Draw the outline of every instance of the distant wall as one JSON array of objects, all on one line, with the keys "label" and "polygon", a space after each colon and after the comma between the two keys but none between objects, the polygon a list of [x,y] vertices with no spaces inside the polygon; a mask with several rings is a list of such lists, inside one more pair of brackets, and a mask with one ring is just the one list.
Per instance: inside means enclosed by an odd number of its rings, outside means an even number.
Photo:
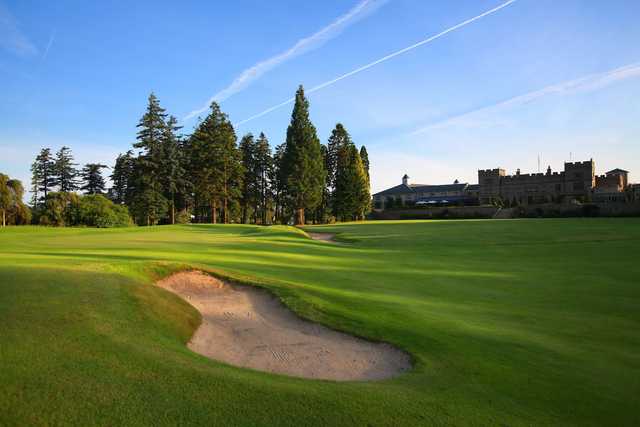
[{"label": "distant wall", "polygon": [[424,219],[462,219],[485,218],[507,219],[512,218],[559,217],[617,217],[640,216],[640,202],[632,203],[594,203],[578,205],[568,204],[543,204],[501,209],[491,206],[436,207],[431,207],[407,209],[392,209],[381,211],[375,211],[370,214],[370,219],[385,220]]},{"label": "distant wall", "polygon": [[463,206],[461,207],[429,207],[409,209],[390,209],[382,211],[375,211],[370,214],[371,219],[386,220],[417,219],[440,219],[487,218],[492,218],[499,209],[492,206]]},{"label": "distant wall", "polygon": [[619,202],[609,202],[605,203],[594,203],[578,205],[563,205],[551,204],[513,208],[514,212],[513,217],[582,217],[586,216],[603,217],[617,217],[640,216],[640,202],[629,203]]}]

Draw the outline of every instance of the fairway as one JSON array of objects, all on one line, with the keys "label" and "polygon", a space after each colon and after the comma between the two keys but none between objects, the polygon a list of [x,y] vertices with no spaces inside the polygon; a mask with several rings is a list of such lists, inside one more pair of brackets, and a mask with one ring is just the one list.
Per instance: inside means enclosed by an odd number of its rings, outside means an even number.
[{"label": "fairway", "polygon": [[[306,231],[335,233],[339,244],[312,240],[301,230],[286,226],[192,225],[112,229],[21,227],[0,228],[0,424],[155,425],[197,424],[204,425],[640,425],[640,219],[550,219],[546,220],[369,222],[310,227]],[[241,284],[250,283],[270,289],[298,314],[338,330],[400,347],[411,355],[414,368],[393,379],[369,382],[341,382],[306,380],[233,367],[191,352],[186,345],[200,321],[199,312],[178,297],[151,284],[162,277],[183,269],[200,269]]]}]

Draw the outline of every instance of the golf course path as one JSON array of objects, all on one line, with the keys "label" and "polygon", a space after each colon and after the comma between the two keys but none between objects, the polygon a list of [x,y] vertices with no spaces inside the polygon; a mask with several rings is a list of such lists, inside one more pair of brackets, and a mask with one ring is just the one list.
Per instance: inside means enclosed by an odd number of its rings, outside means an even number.
[{"label": "golf course path", "polygon": [[313,240],[317,240],[331,243],[335,244],[339,243],[334,240],[335,235],[336,234],[332,233],[309,232],[307,233]]},{"label": "golf course path", "polygon": [[202,324],[195,332],[188,346],[193,351],[213,359],[237,366],[298,377],[342,381],[379,380],[392,377],[410,368],[410,358],[408,354],[388,344],[370,342],[302,319],[289,310],[275,297],[263,290],[249,286],[231,285],[199,271],[177,273],[159,281],[157,285],[178,295],[195,307],[202,315]]}]

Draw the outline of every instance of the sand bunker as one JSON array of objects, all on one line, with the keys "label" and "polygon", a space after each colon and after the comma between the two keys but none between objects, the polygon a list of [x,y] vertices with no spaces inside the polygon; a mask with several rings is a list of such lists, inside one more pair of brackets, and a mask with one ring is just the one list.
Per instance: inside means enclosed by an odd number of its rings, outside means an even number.
[{"label": "sand bunker", "polygon": [[193,271],[178,273],[159,281],[157,285],[178,295],[194,306],[202,315],[202,323],[187,346],[193,351],[213,359],[237,366],[298,377],[343,381],[378,380],[392,377],[410,368],[410,357],[404,352],[386,343],[374,343],[332,330],[318,324],[301,319],[288,309],[275,297],[263,290],[249,286],[230,285],[201,272]]},{"label": "sand bunker", "polygon": [[333,233],[325,233],[311,232],[306,233],[314,240],[317,240],[332,243],[338,243],[334,240],[335,234]]}]

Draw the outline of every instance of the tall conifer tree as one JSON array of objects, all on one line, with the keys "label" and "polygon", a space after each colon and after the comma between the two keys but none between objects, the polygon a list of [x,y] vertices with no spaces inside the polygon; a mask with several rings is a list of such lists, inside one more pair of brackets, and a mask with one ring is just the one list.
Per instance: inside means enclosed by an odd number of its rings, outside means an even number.
[{"label": "tall conifer tree", "polygon": [[55,176],[54,180],[54,184],[58,186],[58,190],[62,192],[70,192],[75,191],[78,187],[77,179],[78,175],[77,165],[74,161],[71,151],[69,147],[64,146],[56,153],[56,157],[54,163],[54,172]]},{"label": "tall conifer tree", "polygon": [[242,156],[242,161],[244,173],[242,189],[241,204],[241,223],[247,223],[250,208],[255,209],[259,195],[258,178],[256,174],[257,169],[256,146],[253,135],[251,133],[244,135],[241,140],[239,146]]},{"label": "tall conifer tree", "polygon": [[83,167],[81,175],[83,180],[83,184],[81,188],[86,194],[94,195],[104,193],[105,189],[105,182],[101,170],[109,166],[97,163],[88,163]]},{"label": "tall conifer tree", "polygon": [[35,207],[41,206],[45,201],[48,194],[51,190],[55,182],[54,161],[49,148],[42,148],[31,167],[32,177],[32,192],[33,196],[32,201],[32,205]]},{"label": "tall conifer tree", "polygon": [[367,179],[371,180],[370,179],[369,169],[370,167],[368,153],[365,146],[363,145],[360,150],[360,156],[366,173]]},{"label": "tall conifer tree", "polygon": [[273,167],[273,160],[268,140],[263,132],[261,132],[256,142],[255,154],[256,164],[256,174],[257,179],[259,196],[256,205],[254,222],[257,222],[257,217],[260,216],[262,224],[265,225],[270,221],[267,217],[271,206],[272,196],[271,180]]},{"label": "tall conifer tree", "polygon": [[283,165],[287,179],[286,184],[287,192],[292,208],[295,212],[295,224],[305,224],[305,210],[314,210],[321,201],[326,176],[319,142],[315,128],[309,118],[309,104],[304,95],[304,90],[301,85],[296,93],[295,103],[287,133]]},{"label": "tall conifer tree", "polygon": [[133,147],[142,150],[133,165],[132,181],[130,182],[131,192],[131,210],[139,224],[154,225],[167,215],[168,201],[164,194],[162,182],[164,151],[163,143],[166,138],[166,111],[161,107],[156,96],[152,92],[148,99],[148,106],[138,125],[137,141]]},{"label": "tall conifer tree", "polygon": [[129,150],[124,154],[119,154],[114,165],[112,174],[110,176],[113,183],[110,194],[114,202],[118,204],[124,204],[128,202],[129,184],[132,178],[134,162],[133,151]]},{"label": "tall conifer tree", "polygon": [[199,125],[190,138],[190,167],[194,182],[196,195],[200,203],[208,202],[211,213],[211,222],[216,224],[218,210],[222,210],[223,222],[228,223],[230,219],[230,211],[232,206],[237,204],[241,195],[240,189],[242,180],[243,168],[241,161],[241,154],[236,145],[236,136],[232,125],[217,103],[213,102],[211,106],[211,112]]},{"label": "tall conifer tree", "polygon": [[177,125],[177,120],[174,116],[170,116],[164,129],[161,142],[162,150],[160,162],[160,179],[163,190],[163,194],[169,203],[169,222],[175,225],[176,200],[178,193],[183,192],[185,188],[185,177],[184,162],[182,158],[181,142],[177,134],[181,127]]}]

